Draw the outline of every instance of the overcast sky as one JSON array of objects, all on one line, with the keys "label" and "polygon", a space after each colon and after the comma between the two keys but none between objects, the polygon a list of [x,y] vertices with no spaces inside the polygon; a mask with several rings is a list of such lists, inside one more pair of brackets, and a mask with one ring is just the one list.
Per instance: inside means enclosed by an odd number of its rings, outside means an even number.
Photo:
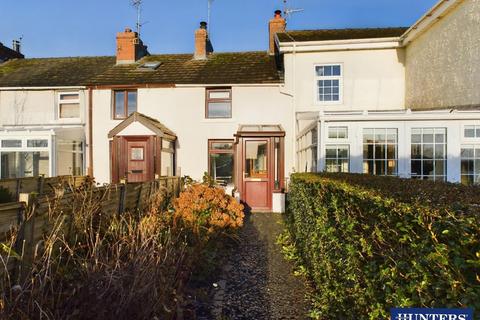
[{"label": "overcast sky", "polygon": [[[115,55],[115,34],[129,25],[133,30],[136,19],[136,13],[129,0],[0,0],[0,41],[10,47],[12,39],[23,36],[23,52],[28,57]],[[288,22],[288,30],[329,28],[409,26],[435,4],[436,0],[289,0],[289,7],[304,8],[303,12],[293,15]],[[267,22],[273,15],[274,9],[283,9],[283,0],[214,0],[212,9],[210,31],[215,51],[233,51],[266,50],[268,45]],[[207,0],[144,0],[142,16],[145,23],[142,33],[142,40],[148,45],[150,53],[181,53],[193,51],[193,32],[207,15]]]}]

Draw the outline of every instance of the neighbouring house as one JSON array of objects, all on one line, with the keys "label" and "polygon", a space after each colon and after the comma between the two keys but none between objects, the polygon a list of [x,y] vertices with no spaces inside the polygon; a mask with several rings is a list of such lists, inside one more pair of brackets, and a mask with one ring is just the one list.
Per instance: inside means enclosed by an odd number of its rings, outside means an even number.
[{"label": "neighbouring house", "polygon": [[14,39],[13,43],[13,47],[12,49],[5,46],[0,42],[0,63],[6,62],[7,61],[11,59],[20,59],[24,58],[24,56],[21,52],[20,41]]},{"label": "neighbouring house", "polygon": [[117,182],[124,179],[134,182],[147,181],[164,175],[187,175],[199,180],[205,171],[254,210],[282,211],[288,176],[294,171],[354,172],[470,183],[480,182],[480,38],[479,34],[480,0],[442,0],[410,28],[343,29],[289,31],[279,10],[269,22],[269,52],[214,52],[205,22],[194,33],[195,53],[151,55],[137,33],[128,29],[117,34],[116,56],[42,59],[14,59],[0,65],[0,174],[2,178],[42,174],[51,175],[88,173],[101,182]]},{"label": "neighbouring house", "polygon": [[364,173],[468,183],[480,183],[480,0],[456,0],[439,2],[417,22],[409,28],[288,31],[277,35],[278,50],[283,54],[285,66],[285,86],[293,93],[297,125],[297,170]]},{"label": "neighbouring house", "polygon": [[85,173],[86,115],[88,96],[84,82],[108,67],[116,60],[112,57],[83,57],[77,58],[13,59],[0,65],[0,179],[28,177],[43,175],[47,176],[66,175],[80,175]]}]

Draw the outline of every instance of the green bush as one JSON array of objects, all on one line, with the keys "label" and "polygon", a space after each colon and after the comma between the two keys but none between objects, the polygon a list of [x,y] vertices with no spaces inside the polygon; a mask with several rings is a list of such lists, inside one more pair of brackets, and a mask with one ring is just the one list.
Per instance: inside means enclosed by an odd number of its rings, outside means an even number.
[{"label": "green bush", "polygon": [[[305,268],[315,287],[314,300],[315,313],[322,319],[388,319],[390,307],[472,307],[480,311],[480,210],[470,202],[462,211],[449,205],[448,201],[438,202],[442,205],[426,202],[429,191],[420,190],[416,181],[362,176],[358,175],[352,178],[355,182],[345,183],[350,178],[346,175],[339,176],[308,174],[294,174],[291,180],[287,218],[287,225]],[[456,185],[444,185],[438,187],[445,191],[444,195],[456,194]],[[389,192],[395,193],[395,198],[388,197]],[[437,195],[435,202],[443,196]],[[363,177],[366,181],[361,188]]]}]

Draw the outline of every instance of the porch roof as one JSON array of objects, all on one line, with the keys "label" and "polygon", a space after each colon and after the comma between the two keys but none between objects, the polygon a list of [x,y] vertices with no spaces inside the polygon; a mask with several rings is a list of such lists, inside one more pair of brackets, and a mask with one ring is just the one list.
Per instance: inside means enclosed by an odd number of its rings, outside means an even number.
[{"label": "porch roof", "polygon": [[108,137],[111,138],[115,136],[134,122],[138,122],[140,123],[155,133],[156,135],[169,140],[176,140],[176,134],[156,119],[147,116],[141,113],[137,112],[133,112],[129,117],[124,120],[109,132]]},{"label": "porch roof", "polygon": [[269,124],[265,125],[251,124],[253,125],[240,125],[235,136],[277,136],[285,136],[285,132],[282,126],[278,124],[270,125]]}]

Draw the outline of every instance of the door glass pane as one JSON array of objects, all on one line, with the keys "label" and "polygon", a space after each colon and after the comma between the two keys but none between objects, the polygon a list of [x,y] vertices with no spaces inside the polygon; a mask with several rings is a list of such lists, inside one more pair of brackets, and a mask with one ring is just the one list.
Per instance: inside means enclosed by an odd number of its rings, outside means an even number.
[{"label": "door glass pane", "polygon": [[131,160],[138,161],[143,161],[144,159],[144,148],[142,147],[132,147],[131,150]]},{"label": "door glass pane", "polygon": [[268,161],[267,157],[268,153],[268,141],[246,141],[245,160],[245,177],[250,178],[264,178],[268,177]]},{"label": "door glass pane", "polygon": [[83,142],[70,140],[57,140],[57,147],[56,151],[57,155],[57,162],[56,175],[83,175]]},{"label": "door glass pane", "polygon": [[173,176],[174,174],[174,154],[169,152],[161,152],[161,176]]}]

